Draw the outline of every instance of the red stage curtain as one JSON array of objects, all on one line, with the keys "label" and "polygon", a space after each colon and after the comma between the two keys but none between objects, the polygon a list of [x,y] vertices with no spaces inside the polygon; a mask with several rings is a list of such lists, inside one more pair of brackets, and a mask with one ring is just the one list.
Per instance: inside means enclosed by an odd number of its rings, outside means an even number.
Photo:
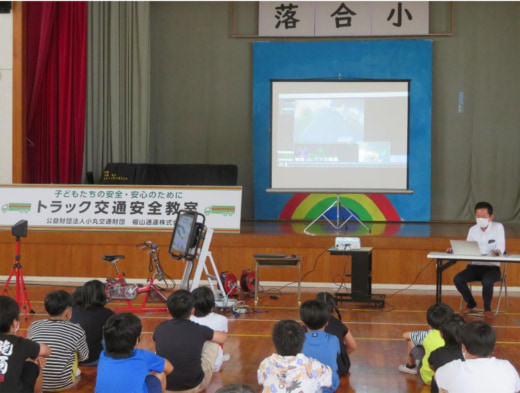
[{"label": "red stage curtain", "polygon": [[84,144],[87,61],[87,28],[88,2],[46,2],[28,2],[24,3],[26,47],[25,83],[27,138],[27,145],[28,172],[24,176],[27,182],[45,184],[53,183],[62,184],[81,183]]}]

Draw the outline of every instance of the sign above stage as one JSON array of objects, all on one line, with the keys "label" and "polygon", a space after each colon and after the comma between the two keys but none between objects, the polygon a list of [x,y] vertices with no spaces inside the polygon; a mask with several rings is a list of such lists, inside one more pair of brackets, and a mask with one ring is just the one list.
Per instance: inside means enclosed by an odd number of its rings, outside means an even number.
[{"label": "sign above stage", "polygon": [[429,2],[417,1],[398,2],[382,1],[360,1],[350,2],[320,1],[293,1],[289,2],[267,1],[260,1],[259,5],[258,18],[258,32],[260,37],[320,37],[331,36],[335,37],[348,36],[396,36],[429,35]]},{"label": "sign above stage", "polygon": [[0,229],[9,229],[21,219],[28,220],[30,229],[77,230],[143,231],[170,231],[174,227],[177,212],[181,210],[195,210],[206,215],[206,226],[219,233],[240,233],[242,186],[150,186],[146,187],[132,186],[58,185],[0,185]]}]

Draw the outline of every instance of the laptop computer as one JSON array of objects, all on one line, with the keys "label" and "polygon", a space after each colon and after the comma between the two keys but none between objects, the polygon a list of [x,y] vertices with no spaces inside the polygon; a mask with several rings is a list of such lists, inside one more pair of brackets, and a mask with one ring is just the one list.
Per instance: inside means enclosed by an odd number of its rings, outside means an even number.
[{"label": "laptop computer", "polygon": [[479,247],[478,242],[474,241],[456,240],[450,240],[452,251],[453,249],[453,254],[458,255],[481,256],[487,254],[482,254]]}]

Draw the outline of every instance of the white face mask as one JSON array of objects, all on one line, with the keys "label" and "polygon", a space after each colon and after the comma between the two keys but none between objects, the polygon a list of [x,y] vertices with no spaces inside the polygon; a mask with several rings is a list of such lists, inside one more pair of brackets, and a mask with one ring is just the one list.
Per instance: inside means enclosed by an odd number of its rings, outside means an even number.
[{"label": "white face mask", "polygon": [[479,227],[482,228],[486,228],[489,224],[489,218],[482,218],[478,217],[480,218],[476,218],[476,222]]}]

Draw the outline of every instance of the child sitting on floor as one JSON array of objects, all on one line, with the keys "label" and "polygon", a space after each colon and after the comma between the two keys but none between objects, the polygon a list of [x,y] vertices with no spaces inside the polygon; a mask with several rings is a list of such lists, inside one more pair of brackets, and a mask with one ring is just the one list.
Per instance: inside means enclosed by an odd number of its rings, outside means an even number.
[{"label": "child sitting on floor", "polygon": [[35,321],[29,326],[27,338],[39,343],[48,345],[52,350],[43,369],[43,383],[42,390],[47,391],[53,391],[66,389],[74,386],[80,373],[78,362],[88,359],[88,347],[84,330],[77,324],[70,322],[72,307],[72,298],[70,294],[63,290],[50,291],[46,296],[44,302],[49,318]]},{"label": "child sitting on floor", "polygon": [[199,325],[189,320],[194,310],[194,300],[192,292],[181,289],[174,292],[168,297],[167,306],[172,319],[160,323],[156,328],[152,337],[155,342],[157,354],[167,359],[172,363],[174,370],[167,378],[167,389],[173,391],[183,391],[188,390],[192,393],[204,390],[209,384],[213,375],[213,369],[220,345],[224,344],[227,338],[227,334],[223,332],[214,330],[206,326]]},{"label": "child sitting on floor", "polygon": [[[441,325],[454,313],[451,307],[442,303],[431,305],[427,311],[427,321],[431,328],[427,333],[421,344],[415,346],[409,351],[407,364],[399,367],[399,371],[413,374],[417,374],[418,369],[422,380],[425,384],[430,385],[434,372],[430,367],[428,360],[431,353],[436,349],[446,345],[439,330]],[[410,338],[417,332],[408,332]],[[407,334],[406,332],[403,336],[404,338]]]},{"label": "child sitting on floor", "polygon": [[[351,363],[349,355],[351,353],[357,349],[357,344],[350,330],[341,320],[341,315],[334,296],[327,292],[321,292],[317,294],[316,299],[323,302],[328,305],[331,315],[328,323],[325,328],[325,332],[334,335],[339,338],[341,354],[338,357],[338,375],[343,376],[348,374],[350,369]],[[332,314],[332,312],[336,312],[337,318]]]},{"label": "child sitting on floor", "polygon": [[324,387],[330,387],[332,383],[332,371],[330,367],[321,363],[317,360],[309,358],[302,353],[305,337],[305,332],[303,327],[294,320],[281,320],[274,326],[272,337],[277,353],[273,354],[262,361],[257,371],[258,384],[263,385],[262,393],[299,393],[318,392]]},{"label": "child sitting on floor", "polygon": [[332,370],[332,383],[331,387],[322,389],[322,393],[334,393],[339,386],[338,364],[337,360],[340,353],[340,345],[337,337],[324,331],[325,327],[328,323],[330,317],[330,313],[327,305],[321,301],[315,300],[307,300],[300,306],[300,317],[308,330],[305,336],[305,342],[302,351],[304,355],[317,360],[326,365],[330,366]]},{"label": "child sitting on floor", "polygon": [[[212,290],[208,287],[198,287],[192,291],[194,299],[194,313],[190,318],[191,321],[208,327],[216,331],[228,332],[228,321],[225,316],[212,312],[215,306],[215,298]],[[223,346],[220,344],[218,355],[213,368],[214,373],[220,371],[223,361],[226,361],[230,359],[230,355],[223,352]]]},{"label": "child sitting on floor", "polygon": [[473,321],[463,326],[462,332],[462,343],[466,361],[454,360],[444,365],[437,370],[435,376],[440,392],[475,393],[481,392],[506,393],[520,392],[520,378],[516,369],[509,361],[495,358],[493,354],[496,342],[496,334],[492,326],[483,321]]},{"label": "child sitting on floor", "polygon": [[50,354],[50,348],[44,344],[39,344],[35,342],[15,335],[20,325],[19,314],[20,313],[18,303],[13,299],[7,296],[0,296],[0,392],[19,393],[36,393],[41,391],[42,376],[40,368],[44,366],[45,360]]},{"label": "child sitting on floor", "polygon": [[88,360],[79,363],[80,366],[93,366],[97,365],[100,354],[103,348],[102,342],[103,336],[103,326],[107,319],[114,314],[114,311],[105,307],[107,300],[105,289],[105,285],[99,280],[92,280],[87,282],[81,287],[77,288],[73,293],[73,298],[75,298],[75,303],[72,310],[71,322],[77,323],[84,329],[89,350],[89,356]]},{"label": "child sitting on floor", "polygon": [[140,341],[142,328],[140,319],[132,313],[122,313],[114,315],[107,320],[104,326],[105,349],[100,356],[96,381],[95,393],[131,392],[140,393],[161,393],[165,391],[166,385],[166,375],[172,373],[173,367],[169,361],[149,351],[135,348]]},{"label": "child sitting on floor", "polygon": [[[461,344],[462,334],[462,330],[465,323],[464,318],[458,314],[454,314],[441,325],[440,330],[442,336],[445,342],[445,345],[433,351],[430,355],[429,362],[431,369],[435,372],[437,369],[445,364],[457,359],[464,360]],[[438,393],[439,390],[434,376],[431,385],[431,393]]]}]

